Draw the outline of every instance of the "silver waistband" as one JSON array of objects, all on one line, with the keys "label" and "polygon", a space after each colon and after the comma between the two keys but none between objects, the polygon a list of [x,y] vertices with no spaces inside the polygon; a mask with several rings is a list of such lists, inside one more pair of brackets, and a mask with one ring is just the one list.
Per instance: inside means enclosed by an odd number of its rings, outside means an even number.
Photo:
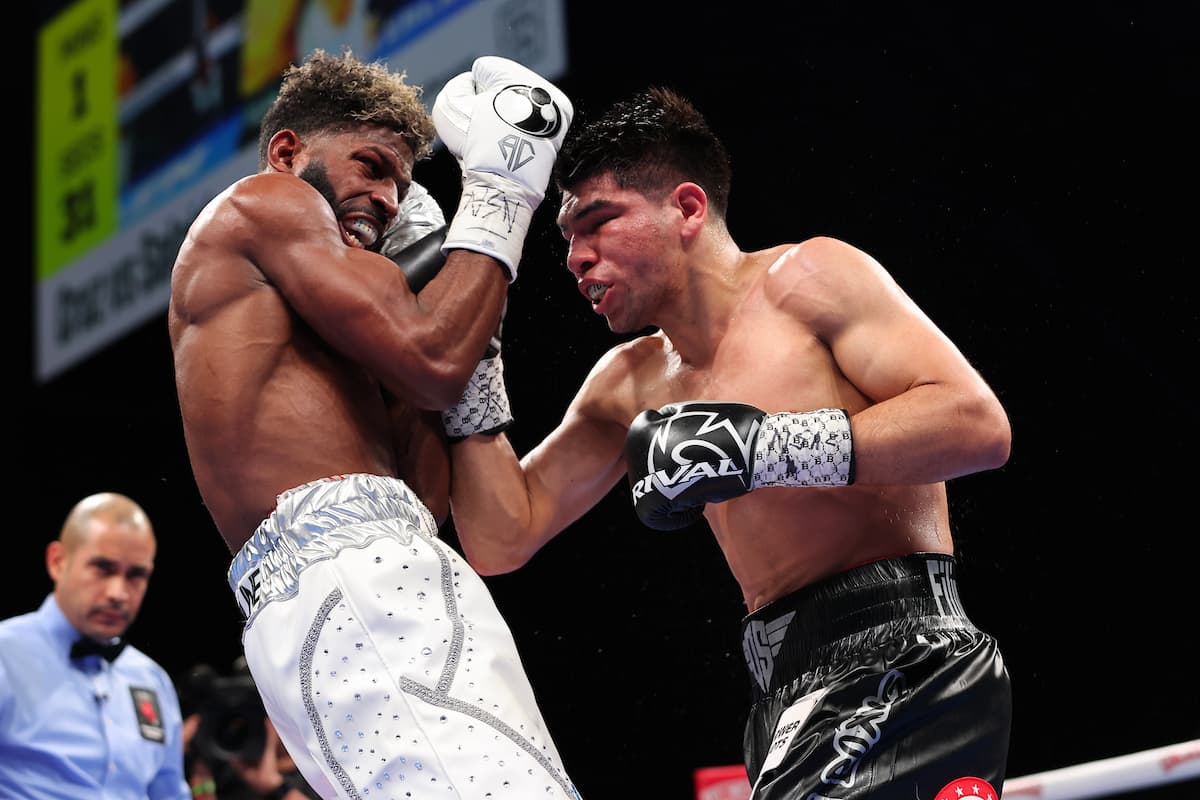
[{"label": "silver waistband", "polygon": [[234,558],[228,571],[228,582],[248,623],[259,609],[269,601],[294,597],[298,590],[300,574],[314,563],[331,558],[346,547],[364,547],[382,536],[392,536],[407,544],[418,531],[428,537],[437,535],[437,525],[431,513],[403,481],[385,476],[356,474],[333,476],[308,483],[280,494],[274,511],[258,528]]}]

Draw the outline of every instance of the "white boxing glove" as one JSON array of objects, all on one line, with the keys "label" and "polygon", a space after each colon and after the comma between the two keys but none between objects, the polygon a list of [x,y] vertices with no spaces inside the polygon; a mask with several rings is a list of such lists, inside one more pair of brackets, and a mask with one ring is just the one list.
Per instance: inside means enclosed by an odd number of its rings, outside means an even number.
[{"label": "white boxing glove", "polygon": [[574,114],[571,102],[557,87],[519,63],[497,56],[477,57],[470,72],[464,72],[451,79],[436,97],[431,114],[438,134],[462,169],[463,185],[459,205],[450,224],[442,251],[460,248],[488,254],[505,265],[514,281],[532,215],[544,197],[554,162]]},{"label": "white boxing glove", "polygon": [[397,216],[385,231],[379,251],[383,255],[391,257],[413,243],[445,225],[444,215],[440,206],[425,187],[414,181],[410,185],[404,199],[400,204]]}]

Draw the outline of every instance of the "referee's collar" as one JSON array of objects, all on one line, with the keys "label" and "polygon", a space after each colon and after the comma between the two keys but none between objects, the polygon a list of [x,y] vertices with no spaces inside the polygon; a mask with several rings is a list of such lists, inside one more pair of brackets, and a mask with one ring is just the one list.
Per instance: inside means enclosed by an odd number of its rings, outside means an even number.
[{"label": "referee's collar", "polygon": [[60,653],[63,662],[68,661],[71,648],[82,635],[68,620],[58,604],[54,594],[50,593],[43,602],[37,613],[43,627],[55,645],[55,652]]}]

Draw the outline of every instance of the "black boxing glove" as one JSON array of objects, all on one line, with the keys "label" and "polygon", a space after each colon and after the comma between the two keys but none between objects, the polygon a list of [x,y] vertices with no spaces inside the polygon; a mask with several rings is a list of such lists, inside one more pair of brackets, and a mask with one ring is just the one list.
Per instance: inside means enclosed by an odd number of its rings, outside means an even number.
[{"label": "black boxing glove", "polygon": [[396,263],[404,273],[410,289],[415,295],[439,272],[445,262],[445,255],[441,250],[448,228],[441,208],[425,188],[414,180],[410,185],[401,203],[396,217],[385,231],[379,245],[378,252]]},{"label": "black boxing glove", "polygon": [[765,412],[746,404],[690,402],[664,406],[659,411],[647,410],[634,419],[626,436],[625,453],[627,472],[636,513],[645,525],[662,530],[671,530],[687,526],[698,520],[708,502],[720,502],[750,491],[752,487],[749,466],[754,445]]},{"label": "black boxing glove", "polygon": [[698,520],[708,502],[723,502],[764,486],[842,486],[853,482],[853,449],[848,414],[842,409],[822,409],[808,412],[768,414],[752,405],[726,402],[684,402],[642,412],[631,425],[626,438],[625,453],[628,478],[637,515],[646,526],[662,530],[680,529]]},{"label": "black boxing glove", "polygon": [[446,236],[447,227],[443,225],[397,251],[391,252],[380,251],[395,262],[404,274],[411,292],[415,294],[420,292],[438,273],[445,263],[446,257],[441,248]]}]

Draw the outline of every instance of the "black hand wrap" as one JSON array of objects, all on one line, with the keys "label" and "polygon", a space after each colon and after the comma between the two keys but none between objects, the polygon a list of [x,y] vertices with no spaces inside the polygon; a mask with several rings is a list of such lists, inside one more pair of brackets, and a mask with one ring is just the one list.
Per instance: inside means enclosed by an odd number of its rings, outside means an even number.
[{"label": "black hand wrap", "polygon": [[665,406],[658,411],[647,410],[634,419],[626,438],[625,453],[628,478],[637,515],[646,526],[661,530],[671,530],[687,526],[700,518],[707,502],[722,502],[749,492],[753,488],[751,471],[756,438],[765,413],[756,407],[744,404],[716,402],[690,402]]}]

